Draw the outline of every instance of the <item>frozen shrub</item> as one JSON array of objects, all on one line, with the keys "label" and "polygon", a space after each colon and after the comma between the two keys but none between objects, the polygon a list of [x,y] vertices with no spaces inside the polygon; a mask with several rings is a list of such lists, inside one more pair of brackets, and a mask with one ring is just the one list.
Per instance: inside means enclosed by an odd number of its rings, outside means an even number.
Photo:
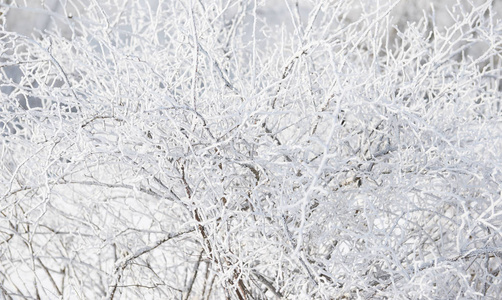
[{"label": "frozen shrub", "polygon": [[[502,292],[502,210],[502,136],[501,77],[502,26],[494,3],[460,1],[447,7],[436,4],[407,11],[407,2],[387,1],[127,1],[13,1],[0,3],[0,41],[0,290],[3,298],[174,299],[454,299],[496,299]],[[36,21],[37,31],[21,26],[23,18]]]}]

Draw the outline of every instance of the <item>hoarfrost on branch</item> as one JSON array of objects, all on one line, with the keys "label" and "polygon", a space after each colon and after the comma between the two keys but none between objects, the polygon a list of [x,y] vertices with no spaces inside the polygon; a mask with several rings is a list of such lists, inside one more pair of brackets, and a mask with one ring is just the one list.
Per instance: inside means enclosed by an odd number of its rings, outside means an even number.
[{"label": "hoarfrost on branch", "polygon": [[166,1],[144,0],[118,1],[35,1],[10,0],[0,2],[0,293],[4,299],[134,299],[423,299],[496,299],[502,292],[502,128],[501,7],[499,1],[422,1],[430,5],[413,4],[409,1],[222,1]]}]

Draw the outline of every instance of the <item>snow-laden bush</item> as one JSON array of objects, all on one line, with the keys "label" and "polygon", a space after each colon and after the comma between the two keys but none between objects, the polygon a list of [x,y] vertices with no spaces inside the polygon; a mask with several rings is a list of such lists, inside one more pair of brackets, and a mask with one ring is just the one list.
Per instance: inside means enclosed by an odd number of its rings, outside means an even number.
[{"label": "snow-laden bush", "polygon": [[[465,1],[448,7],[426,6],[424,11],[412,10],[414,22],[406,23],[405,5],[395,1],[147,1],[51,1],[51,5],[16,0],[1,2],[0,41],[0,291],[4,299],[225,299],[448,299],[497,298],[502,292],[502,138],[501,75],[502,25],[491,2],[473,4]],[[10,28],[36,16],[46,20],[46,27],[28,34]]]}]

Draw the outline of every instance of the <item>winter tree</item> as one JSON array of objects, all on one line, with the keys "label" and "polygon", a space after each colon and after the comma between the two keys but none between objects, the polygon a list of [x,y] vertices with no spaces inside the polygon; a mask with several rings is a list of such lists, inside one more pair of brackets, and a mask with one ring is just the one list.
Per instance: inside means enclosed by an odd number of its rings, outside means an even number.
[{"label": "winter tree", "polygon": [[374,1],[144,0],[3,0],[0,7],[0,299],[497,299],[502,292],[502,30],[500,1]]}]

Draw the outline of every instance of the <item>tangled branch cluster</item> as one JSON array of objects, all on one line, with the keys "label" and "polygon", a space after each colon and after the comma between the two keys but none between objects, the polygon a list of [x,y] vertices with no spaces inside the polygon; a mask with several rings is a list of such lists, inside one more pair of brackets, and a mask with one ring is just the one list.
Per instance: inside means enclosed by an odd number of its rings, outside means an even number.
[{"label": "tangled branch cluster", "polygon": [[[427,7],[414,22],[404,23],[395,14],[404,5],[398,1],[164,1],[144,0],[116,1],[66,0],[38,6],[31,1],[0,2],[0,292],[5,299],[134,299],[410,299],[497,298],[502,292],[502,133],[502,25],[494,4],[458,2],[441,15],[437,6]],[[14,29],[16,14],[47,19],[46,27],[33,34]]]}]

